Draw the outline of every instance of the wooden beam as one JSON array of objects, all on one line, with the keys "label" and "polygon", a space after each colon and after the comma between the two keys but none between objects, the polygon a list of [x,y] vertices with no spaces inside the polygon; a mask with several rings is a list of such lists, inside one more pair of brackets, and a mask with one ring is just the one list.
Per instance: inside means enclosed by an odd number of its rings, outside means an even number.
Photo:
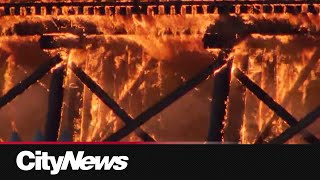
[{"label": "wooden beam", "polygon": [[1,74],[0,79],[0,96],[4,95],[2,93],[3,88],[4,90],[4,82],[5,84],[4,76],[3,76],[5,73],[7,65],[7,60],[6,62],[7,58],[11,55],[5,51],[1,49],[0,50],[0,76]]},{"label": "wooden beam", "polygon": [[[298,122],[295,118],[280,105],[276,102],[256,84],[247,77],[242,71],[237,68],[234,70],[234,74],[242,84],[243,84],[252,92],[257,96],[257,98],[264,102],[268,107],[272,110],[280,117],[291,126],[295,126]],[[310,142],[319,141],[317,137],[313,135],[309,132],[305,130],[306,131],[302,131],[302,134],[306,141]]]},{"label": "wooden beam", "polygon": [[62,61],[62,60],[59,55],[58,55],[54,57],[47,62],[43,64],[35,71],[29,76],[7,92],[6,94],[1,97],[0,98],[0,108],[7,104],[11,101],[17,96],[24,92],[27,89],[33,84],[35,83],[49,72],[51,69],[52,68]]},{"label": "wooden beam", "polygon": [[286,142],[290,139],[295,135],[317,120],[320,115],[320,106],[317,107],[317,108],[303,118],[295,125],[291,127],[290,127],[281,134],[275,138],[270,141],[269,144],[282,144]]},{"label": "wooden beam", "polygon": [[220,142],[222,142],[223,138],[223,134],[224,124],[226,113],[226,107],[229,94],[230,87],[231,71],[232,65],[232,61],[228,61],[226,66],[214,75],[213,82],[213,87],[212,100],[213,98],[211,109],[211,114],[209,126],[208,136],[207,141]]},{"label": "wooden beam", "polygon": [[[308,77],[311,72],[318,62],[319,60],[320,52],[320,48],[318,48],[315,52],[311,58],[311,59],[307,65],[303,68],[293,86],[290,90],[285,96],[281,104],[283,105],[281,106],[286,106],[290,101],[292,97],[297,91],[300,87],[305,81]],[[272,124],[278,117],[276,113],[274,113],[272,117],[269,120],[261,132],[262,133],[259,133],[255,141],[255,145],[256,144],[262,143],[265,138],[266,138],[272,127]],[[311,138],[308,142],[313,143],[318,142],[318,139]]]},{"label": "wooden beam", "polygon": [[45,141],[57,141],[58,139],[59,132],[60,128],[61,118],[62,107],[63,103],[64,87],[63,87],[65,75],[65,65],[63,65],[57,68],[56,68],[52,74],[50,87],[49,94],[48,107],[47,120],[45,124],[45,131],[44,135],[45,137]]},{"label": "wooden beam", "polygon": [[[224,130],[224,141],[227,142],[240,142],[241,140],[240,132],[244,121],[245,106],[246,88],[234,77],[232,77],[230,84],[229,98],[227,108],[227,115],[226,126]],[[239,63],[235,62],[234,66],[238,64],[242,70],[247,71],[248,65],[248,56],[244,56],[244,57],[237,60],[238,62]]]},{"label": "wooden beam", "polygon": [[149,119],[157,114],[177,100],[202,82],[210,76],[215,71],[220,68],[223,64],[221,64],[216,61],[211,64],[201,72],[194,77],[189,80],[183,85],[179,87],[171,93],[155,104],[143,112],[138,116],[135,119],[135,121],[129,122],[131,123],[122,128],[117,132],[106,138],[104,141],[118,141],[128,135],[140,126],[149,120]]},{"label": "wooden beam", "polygon": [[[103,89],[92,80],[82,69],[78,67],[73,63],[72,62],[71,67],[71,68],[74,73],[89,89],[103,101],[106,105],[112,109],[115,114],[123,120],[126,124],[130,124],[134,121],[117,103],[106,93],[105,93]],[[146,141],[155,141],[154,139],[141,129],[140,128],[135,131],[139,137]]]}]

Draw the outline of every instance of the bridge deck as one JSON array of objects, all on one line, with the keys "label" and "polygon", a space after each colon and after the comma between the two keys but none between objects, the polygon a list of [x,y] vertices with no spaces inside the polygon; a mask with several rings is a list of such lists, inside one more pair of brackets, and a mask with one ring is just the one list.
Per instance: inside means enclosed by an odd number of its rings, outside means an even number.
[{"label": "bridge deck", "polygon": [[150,15],[155,14],[206,14],[214,14],[212,13],[220,14],[229,13],[227,14],[259,13],[286,13],[295,14],[306,13],[319,14],[320,5],[320,1],[300,0],[301,1],[287,0],[264,1],[260,0],[250,1],[215,1],[211,0],[207,1],[175,1],[171,0],[167,1],[162,1],[150,0],[148,1],[136,1],[122,2],[118,1],[96,2],[35,2],[13,3],[0,3],[0,16],[19,15],[112,15],[117,14],[121,15],[142,14]]}]

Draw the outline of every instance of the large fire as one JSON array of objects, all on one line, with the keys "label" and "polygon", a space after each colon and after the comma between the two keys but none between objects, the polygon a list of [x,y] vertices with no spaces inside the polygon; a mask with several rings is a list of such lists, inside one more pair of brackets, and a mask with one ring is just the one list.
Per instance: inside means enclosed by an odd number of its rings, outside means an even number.
[{"label": "large fire", "polygon": [[[318,38],[320,27],[320,15],[307,13],[297,15],[285,14],[258,14],[232,15],[205,14],[156,15],[152,14],[123,16],[118,14],[112,16],[102,15],[68,15],[68,8],[65,14],[58,16],[45,16],[46,12],[42,10],[42,15],[0,16],[0,80],[1,96],[6,93],[52,55],[58,52],[64,55],[64,63],[68,64],[75,63],[80,67],[98,84],[133,118],[135,117],[206,67],[215,59],[217,50],[204,48],[202,39],[211,27],[226,34],[241,30],[225,19],[235,17],[246,25],[259,23],[278,22],[309,31],[308,35],[261,34],[257,32],[249,35],[236,45],[230,55],[233,59],[233,66],[239,68],[298,120],[320,104],[318,100],[320,88],[319,64],[315,65],[305,80],[295,87],[299,76],[313,59],[319,59]],[[74,141],[100,141],[123,127],[124,123],[68,69],[65,81],[65,92],[60,132],[71,129]],[[141,127],[158,141],[206,141],[209,121],[212,89],[212,76]],[[46,105],[50,82],[49,74],[0,110],[0,138],[6,139],[13,130],[18,131],[24,140],[31,140],[35,132],[42,129],[46,116],[47,109]],[[228,109],[225,128],[225,141],[234,141],[235,135],[240,137],[240,143],[251,144],[275,114],[269,108],[232,76],[230,94],[230,98],[234,97],[239,100],[229,100],[229,109],[231,103],[244,102],[243,112]],[[63,46],[54,50],[43,50],[38,44],[41,34],[58,33],[55,40]],[[277,136],[289,126],[280,118],[276,116],[268,139]],[[306,143],[298,134],[287,143]],[[132,133],[123,141],[142,141],[139,137]],[[318,134],[318,125],[315,123],[307,129],[314,134]],[[233,132],[234,122],[241,123],[241,131]],[[287,98],[287,94],[294,88],[294,95]],[[20,13],[25,15],[25,9],[21,8]]]}]

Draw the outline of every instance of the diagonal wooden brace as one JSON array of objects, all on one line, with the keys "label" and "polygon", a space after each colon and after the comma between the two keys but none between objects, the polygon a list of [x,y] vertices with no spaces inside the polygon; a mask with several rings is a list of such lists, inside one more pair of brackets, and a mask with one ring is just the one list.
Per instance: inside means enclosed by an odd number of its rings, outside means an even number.
[{"label": "diagonal wooden brace", "polygon": [[22,93],[31,86],[31,85],[35,83],[49,72],[51,69],[62,61],[61,57],[58,55],[54,57],[47,62],[43,64],[35,71],[29,76],[25,79],[17,84],[16,86],[9,90],[6,94],[1,97],[0,98],[0,108],[7,104],[11,101],[16,97]]},{"label": "diagonal wooden brace", "polygon": [[318,107],[303,118],[294,126],[290,127],[281,134],[275,138],[270,141],[269,144],[282,144],[286,142],[290,139],[295,135],[317,120],[317,119],[320,115],[320,106]]},{"label": "diagonal wooden brace", "polygon": [[[264,102],[268,107],[272,110],[280,117],[291,126],[295,126],[298,122],[295,118],[280,105],[276,102],[265,92],[256,84],[247,77],[242,71],[237,68],[234,70],[234,74],[237,79],[253,93],[257,96],[257,98]],[[305,130],[301,132],[305,140],[311,143],[311,142],[320,141],[317,137],[313,135],[309,132]]]},{"label": "diagonal wooden brace", "polygon": [[140,126],[145,123],[152,117],[157,114],[177,100],[177,99],[181,97],[198,85],[205,80],[215,71],[220,68],[223,64],[220,64],[222,63],[216,61],[211,64],[201,72],[197,75],[189,80],[183,85],[179,87],[170,94],[165,97],[157,103],[152,106],[148,109],[135,118],[135,121],[131,121],[129,124],[122,128],[117,132],[113,134],[104,140],[105,141],[118,141],[128,135]]},{"label": "diagonal wooden brace", "polygon": [[[98,85],[81,69],[82,68],[77,67],[73,62],[70,67],[73,72],[88,88],[104,102],[107,106],[111,108],[113,112],[125,122],[125,124],[129,124],[133,121],[134,121],[115,101]],[[145,141],[155,141],[152,137],[142,130],[143,129],[138,128],[135,132],[137,135]]]}]

